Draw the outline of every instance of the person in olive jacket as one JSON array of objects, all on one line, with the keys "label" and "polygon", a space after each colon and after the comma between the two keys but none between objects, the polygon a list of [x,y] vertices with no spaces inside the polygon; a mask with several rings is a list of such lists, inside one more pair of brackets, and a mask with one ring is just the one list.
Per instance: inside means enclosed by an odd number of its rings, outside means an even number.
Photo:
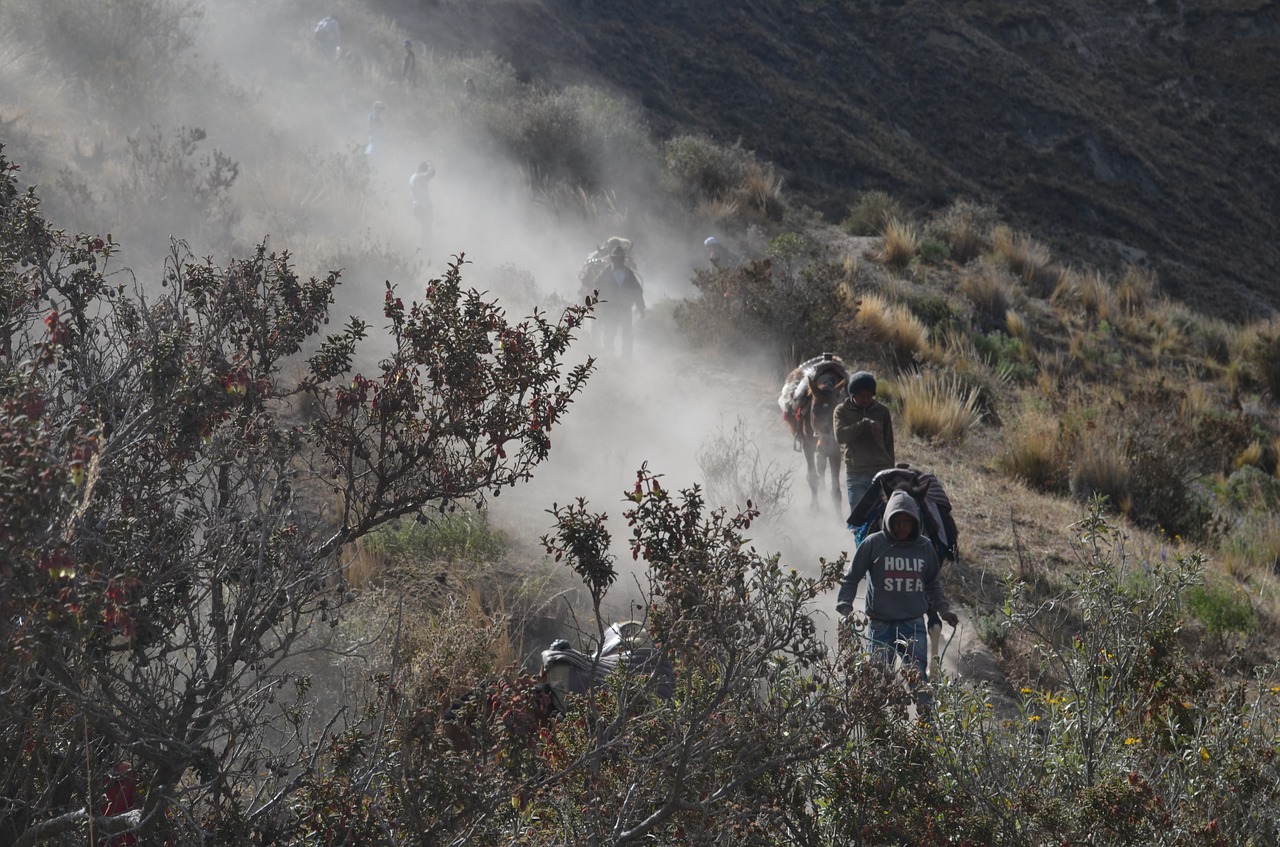
[{"label": "person in olive jacket", "polygon": [[844,447],[847,491],[851,510],[855,508],[871,486],[875,473],[895,466],[895,453],[892,420],[889,409],[876,399],[876,379],[870,372],[860,371],[852,375],[849,386],[849,398],[836,408],[833,419],[836,441]]}]

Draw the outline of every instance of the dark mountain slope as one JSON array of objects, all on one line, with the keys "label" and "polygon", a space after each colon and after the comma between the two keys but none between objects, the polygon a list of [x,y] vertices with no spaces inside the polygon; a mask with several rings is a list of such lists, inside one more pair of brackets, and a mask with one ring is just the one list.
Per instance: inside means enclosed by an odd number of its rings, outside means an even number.
[{"label": "dark mountain slope", "polygon": [[1280,6],[1272,0],[1197,3],[1174,0],[1102,0],[841,2],[665,0],[474,2],[412,7],[388,0],[386,8],[441,50],[489,49],[503,56],[534,81],[605,83],[643,103],[659,133],[698,130],[748,146],[786,171],[790,193],[837,221],[858,191],[885,189],[924,210],[962,194],[996,204],[1006,218],[1050,243],[1061,255],[1104,264],[1145,256],[1156,266],[1170,292],[1223,314],[1256,316],[1280,303],[1276,225],[1280,210]]}]

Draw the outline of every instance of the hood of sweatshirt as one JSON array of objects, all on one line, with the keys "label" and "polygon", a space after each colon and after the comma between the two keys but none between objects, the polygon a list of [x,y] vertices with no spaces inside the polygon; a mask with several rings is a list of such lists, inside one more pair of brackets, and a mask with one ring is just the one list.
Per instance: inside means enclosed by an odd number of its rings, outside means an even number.
[{"label": "hood of sweatshirt", "polygon": [[889,539],[896,540],[890,531],[891,521],[895,514],[904,514],[910,516],[913,522],[913,528],[905,542],[913,542],[921,538],[921,518],[916,501],[905,490],[897,490],[891,494],[885,508],[882,524],[883,531]]}]

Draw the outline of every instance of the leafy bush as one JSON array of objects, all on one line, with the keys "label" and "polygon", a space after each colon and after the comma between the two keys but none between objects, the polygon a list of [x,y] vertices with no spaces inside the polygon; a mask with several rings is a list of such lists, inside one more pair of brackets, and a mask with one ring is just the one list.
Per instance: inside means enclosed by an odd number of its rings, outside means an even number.
[{"label": "leafy bush", "polygon": [[1013,382],[1027,383],[1035,379],[1037,372],[1035,365],[1024,360],[1022,343],[1002,332],[997,331],[986,334],[976,334],[972,336],[974,347],[982,358],[994,371]]},{"label": "leafy bush", "polygon": [[[562,361],[585,310],[571,306],[556,323],[540,315],[512,324],[499,306],[464,288],[458,264],[430,283],[422,302],[405,304],[387,283],[379,363],[362,373],[367,325],[357,317],[322,339],[339,274],[301,280],[285,257],[260,249],[224,268],[174,247],[158,285],[132,286],[107,271],[117,247],[109,238],[64,236],[41,219],[37,195],[18,192],[12,168],[0,157],[0,252],[30,262],[0,266],[0,562],[0,639],[7,657],[0,687],[0,791],[12,804],[0,813],[0,841],[7,844],[73,840],[88,827],[105,838],[128,827],[141,843],[252,842],[250,812],[263,821],[283,816],[330,730],[308,722],[317,706],[297,652],[315,642],[349,599],[342,585],[338,552],[395,518],[478,501],[528,477],[550,451],[549,435],[591,371],[589,363],[562,374]],[[83,776],[127,773],[137,788],[136,816],[106,815],[86,803]]]},{"label": "leafy bush", "polygon": [[749,168],[755,161],[754,155],[737,144],[723,145],[705,136],[695,135],[677,135],[666,143],[663,151],[667,170],[695,197],[714,198],[727,196],[743,184]]},{"label": "leafy bush", "polygon": [[[758,349],[764,339],[775,343],[783,350],[839,349],[847,343],[850,312],[844,293],[845,269],[836,263],[809,260],[797,271],[772,258],[745,263],[729,271],[697,270],[691,281],[700,296],[682,301],[673,314],[681,333],[694,345]],[[807,244],[802,238],[785,236],[770,243],[770,248],[785,251],[788,255]]]},{"label": "leafy bush", "polygon": [[922,238],[917,252],[919,260],[922,264],[938,266],[946,262],[950,257],[950,251],[945,243],[929,238]]},{"label": "leafy bush", "polygon": [[899,201],[883,191],[873,190],[861,194],[854,205],[849,208],[847,215],[840,225],[841,229],[851,235],[860,236],[873,236],[885,233],[890,220],[902,220],[906,218],[905,211]]},{"label": "leafy bush", "polygon": [[1229,587],[1218,582],[1193,585],[1186,590],[1185,599],[1188,609],[1194,619],[1200,622],[1211,636],[1223,638],[1233,634],[1243,635],[1251,633],[1257,629],[1256,615],[1249,598],[1237,588]]}]

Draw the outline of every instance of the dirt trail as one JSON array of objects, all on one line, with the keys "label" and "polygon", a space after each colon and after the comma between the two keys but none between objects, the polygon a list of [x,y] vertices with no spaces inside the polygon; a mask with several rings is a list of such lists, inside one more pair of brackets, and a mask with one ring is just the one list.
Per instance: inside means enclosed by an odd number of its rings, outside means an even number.
[{"label": "dirt trail", "polygon": [[[670,490],[704,483],[697,452],[715,430],[730,432],[740,419],[755,439],[763,463],[778,472],[793,471],[790,502],[775,521],[753,525],[749,539],[761,552],[780,552],[784,563],[807,575],[818,575],[821,557],[830,560],[854,551],[853,538],[844,525],[845,515],[833,512],[824,486],[820,491],[817,508],[811,506],[802,455],[794,450],[791,436],[781,421],[776,399],[784,374],[772,372],[771,360],[741,361],[728,368],[709,355],[675,350],[669,328],[651,323],[638,326],[635,359],[628,361],[605,355],[581,398],[575,403],[563,427],[553,434],[553,454],[531,483],[510,491],[491,503],[495,518],[518,538],[531,543],[551,528],[547,509],[582,496],[589,500],[593,511],[608,511],[620,570],[624,571],[612,599],[639,583],[643,575],[627,549],[628,533],[622,518],[625,493],[633,487],[636,470],[646,461]],[[994,658],[977,637],[974,623],[965,608],[957,604],[961,626],[944,634],[950,639],[944,656],[946,671],[960,679],[1002,681]],[[840,619],[835,612],[835,591],[821,597],[812,612],[814,623],[833,647]],[[922,450],[906,438],[908,453]],[[862,608],[862,592],[854,608]]]}]

